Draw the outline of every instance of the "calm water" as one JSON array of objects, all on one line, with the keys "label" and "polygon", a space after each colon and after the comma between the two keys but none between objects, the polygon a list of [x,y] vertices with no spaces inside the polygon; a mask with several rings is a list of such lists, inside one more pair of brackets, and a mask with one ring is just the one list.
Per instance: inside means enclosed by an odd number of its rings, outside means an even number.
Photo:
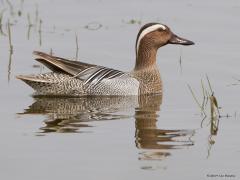
[{"label": "calm water", "polygon": [[[240,24],[240,2],[236,0],[224,1],[174,1],[168,2],[156,0],[126,1],[94,0],[86,2],[74,0],[10,1],[0,0],[0,81],[1,85],[0,102],[1,123],[0,130],[0,178],[15,180],[70,179],[103,179],[107,180],[118,179],[171,179],[240,179],[240,144],[238,139],[240,135],[240,71],[240,38],[239,34]],[[134,66],[134,47],[136,35],[140,27],[146,22],[161,22],[170,26],[173,32],[194,41],[197,45],[189,47],[183,47],[170,45],[160,49],[158,55],[158,60],[164,85],[164,91],[163,96],[121,97],[88,97],[76,98],[32,97],[33,90],[22,82],[15,79],[15,75],[47,72],[48,70],[33,60],[32,50],[40,50],[46,52],[52,52],[56,55],[83,61],[128,71]],[[207,86],[206,73],[209,78],[216,98],[220,107],[221,118],[211,119],[209,101],[205,108],[207,116],[204,120],[199,108],[187,86],[189,83],[200,103],[203,99],[201,81]],[[7,26],[8,19],[10,24],[13,53],[9,52],[9,42]],[[76,34],[78,38],[79,50],[76,54]]]}]

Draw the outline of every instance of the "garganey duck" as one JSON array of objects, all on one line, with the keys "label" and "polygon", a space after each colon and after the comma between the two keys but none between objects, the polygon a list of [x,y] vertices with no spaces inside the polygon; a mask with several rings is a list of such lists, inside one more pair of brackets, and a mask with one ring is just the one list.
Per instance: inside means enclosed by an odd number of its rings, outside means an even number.
[{"label": "garganey duck", "polygon": [[117,95],[121,96],[151,94],[162,94],[162,83],[158,67],[156,61],[157,50],[161,47],[167,44],[194,45],[192,41],[179,37],[172,32],[168,26],[158,23],[148,23],[143,26],[138,33],[135,47],[136,53],[136,59],[135,68],[130,72],[125,72],[101,66],[75,61],[53,56],[42,52],[35,51],[33,55],[37,55],[36,60],[42,63],[49,68],[52,72],[43,74],[26,76],[20,75],[16,77],[22,80],[36,90],[36,95],[58,95],[71,96],[94,95]]}]

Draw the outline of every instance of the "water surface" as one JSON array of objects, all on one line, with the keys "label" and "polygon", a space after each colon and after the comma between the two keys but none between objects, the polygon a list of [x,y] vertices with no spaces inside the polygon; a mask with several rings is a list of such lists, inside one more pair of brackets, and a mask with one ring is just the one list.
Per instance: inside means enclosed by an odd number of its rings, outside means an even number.
[{"label": "water surface", "polygon": [[[0,130],[0,179],[7,179],[80,179],[171,179],[220,179],[226,175],[225,179],[239,179],[240,145],[238,139],[240,135],[240,109],[240,96],[239,49],[240,39],[239,32],[240,24],[238,20],[240,13],[240,2],[233,0],[227,1],[175,1],[167,2],[154,0],[150,1],[124,1],[94,0],[86,2],[73,0],[68,1],[56,0],[30,1],[31,0],[9,2],[2,0],[0,4],[0,16],[2,20],[0,28],[0,81],[1,85],[0,102],[1,123]],[[170,45],[160,49],[158,55],[158,62],[162,76],[164,89],[163,96],[117,97],[82,97],[78,98],[64,97],[32,97],[33,90],[21,81],[15,79],[15,75],[45,72],[49,70],[33,60],[32,51],[39,50],[72,59],[77,58],[82,61],[101,65],[126,71],[131,70],[134,65],[135,54],[134,49],[135,39],[140,26],[148,22],[161,22],[168,25],[177,34],[194,41],[197,45],[189,47],[182,47]],[[202,102],[202,94],[201,79],[207,88],[206,73],[209,78],[216,98],[220,107],[221,118],[212,119],[210,115],[210,104],[206,106],[207,116],[204,120],[200,110],[187,86],[190,85],[198,99]],[[9,19],[13,52],[10,51],[7,24]],[[78,39],[79,49],[76,53],[76,34]]]}]

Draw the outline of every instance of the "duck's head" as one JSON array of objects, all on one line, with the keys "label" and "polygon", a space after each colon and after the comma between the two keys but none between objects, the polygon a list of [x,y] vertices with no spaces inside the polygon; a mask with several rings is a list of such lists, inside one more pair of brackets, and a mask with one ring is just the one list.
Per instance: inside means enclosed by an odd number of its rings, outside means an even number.
[{"label": "duck's head", "polygon": [[145,24],[140,30],[137,36],[136,45],[136,54],[138,57],[138,53],[139,51],[144,49],[144,48],[157,50],[159,48],[167,44],[171,44],[188,45],[192,45],[195,43],[191,41],[184,38],[182,38],[176,35],[171,31],[169,27],[163,24],[157,23],[147,23],[149,24]]}]

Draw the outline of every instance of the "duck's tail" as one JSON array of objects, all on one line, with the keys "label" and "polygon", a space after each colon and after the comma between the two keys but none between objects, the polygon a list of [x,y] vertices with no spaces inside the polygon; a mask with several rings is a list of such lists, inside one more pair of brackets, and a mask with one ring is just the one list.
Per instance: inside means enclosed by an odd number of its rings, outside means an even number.
[{"label": "duck's tail", "polygon": [[53,82],[50,78],[46,78],[46,75],[45,77],[41,75],[19,75],[17,76],[16,77],[16,78],[21,80],[23,81],[35,90],[37,91],[38,90],[45,86],[47,86],[53,83]]},{"label": "duck's tail", "polygon": [[66,74],[58,73],[50,72],[52,73],[48,73],[36,75],[22,75],[16,76],[16,78],[22,80],[36,91],[35,95],[46,95],[63,96],[70,95],[75,96],[84,95],[83,84],[79,79],[73,78],[72,77],[72,76]]}]

